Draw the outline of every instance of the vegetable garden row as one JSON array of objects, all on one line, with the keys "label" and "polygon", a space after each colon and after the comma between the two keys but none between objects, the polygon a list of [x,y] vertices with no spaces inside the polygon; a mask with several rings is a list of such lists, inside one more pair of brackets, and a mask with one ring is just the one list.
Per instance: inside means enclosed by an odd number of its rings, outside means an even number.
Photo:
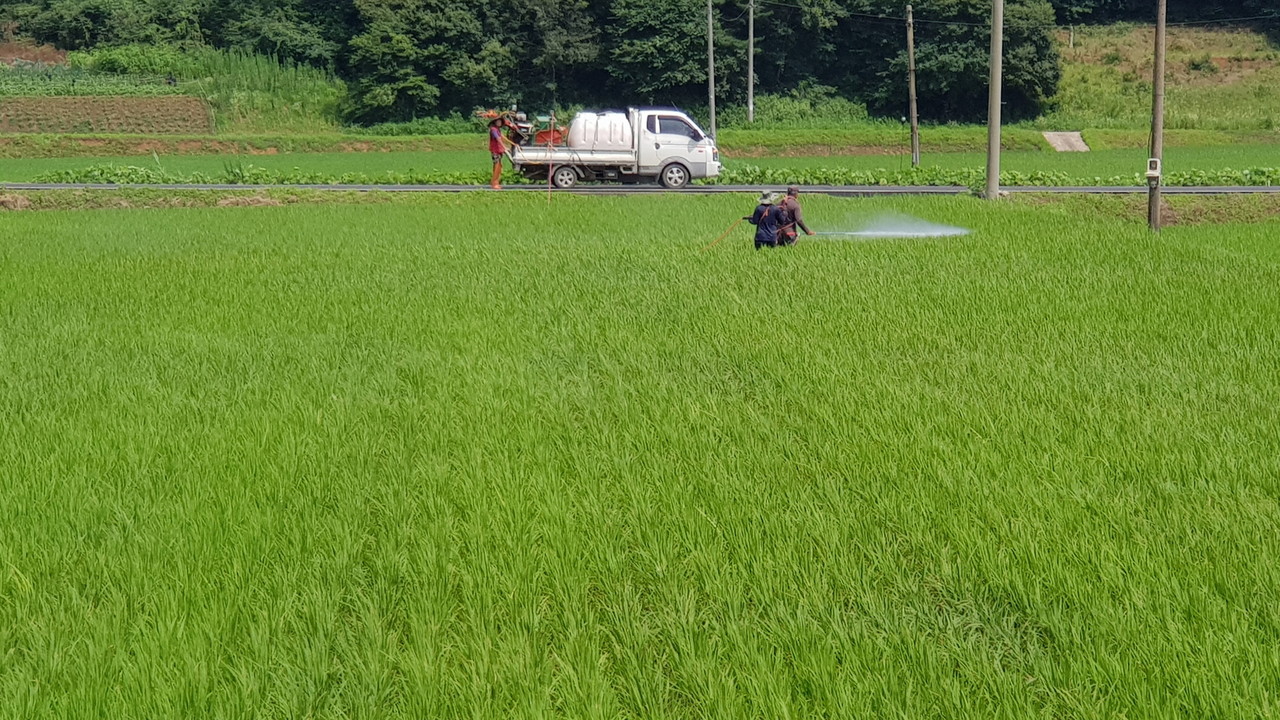
[{"label": "vegetable garden row", "polygon": [[83,133],[182,134],[196,135],[213,133],[213,119],[207,104],[198,98],[181,96],[157,97],[82,97],[16,97],[0,98],[0,133]]}]

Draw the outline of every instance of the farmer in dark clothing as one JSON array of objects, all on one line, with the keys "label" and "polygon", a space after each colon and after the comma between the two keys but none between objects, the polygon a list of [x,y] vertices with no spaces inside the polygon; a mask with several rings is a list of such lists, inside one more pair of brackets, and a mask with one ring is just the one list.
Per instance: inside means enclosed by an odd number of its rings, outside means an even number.
[{"label": "farmer in dark clothing", "polygon": [[758,250],[762,247],[776,247],[778,243],[778,217],[777,208],[774,203],[773,193],[766,192],[761,195],[758,205],[752,215],[744,219],[757,227],[753,246]]},{"label": "farmer in dark clothing", "polygon": [[815,233],[804,223],[801,207],[798,201],[799,187],[794,185],[787,188],[786,196],[778,206],[779,212],[779,227],[778,242],[782,245],[794,245],[797,240],[797,226],[807,234],[811,236]]}]

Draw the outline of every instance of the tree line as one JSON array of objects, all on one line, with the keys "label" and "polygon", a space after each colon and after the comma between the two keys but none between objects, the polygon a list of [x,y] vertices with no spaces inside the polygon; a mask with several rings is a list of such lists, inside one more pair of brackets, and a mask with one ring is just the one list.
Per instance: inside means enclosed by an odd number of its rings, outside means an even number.
[{"label": "tree line", "polygon": [[[702,0],[127,0],[0,0],[0,16],[23,36],[71,50],[137,43],[242,49],[327,68],[348,83],[347,120],[366,123],[441,116],[482,106],[520,104],[531,109],[572,104],[607,106],[641,102],[692,105],[706,103],[706,3]],[[818,88],[865,104],[873,114],[895,117],[905,114],[905,0],[756,0],[756,92],[779,93]],[[991,0],[916,0],[914,6],[920,105],[925,119],[967,121],[984,117]],[[1006,0],[1006,115],[1012,119],[1040,114],[1057,87],[1061,68],[1051,35],[1059,24],[1153,19],[1155,0]],[[741,103],[746,97],[747,0],[714,0],[718,102]],[[1220,19],[1272,13],[1275,0],[1169,0],[1171,19]]]}]

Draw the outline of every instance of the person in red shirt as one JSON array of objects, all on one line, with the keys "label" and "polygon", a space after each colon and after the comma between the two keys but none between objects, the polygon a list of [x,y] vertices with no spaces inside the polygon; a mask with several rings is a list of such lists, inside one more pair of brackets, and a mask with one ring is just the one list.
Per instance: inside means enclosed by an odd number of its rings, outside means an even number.
[{"label": "person in red shirt", "polygon": [[496,118],[489,123],[489,147],[493,164],[491,183],[491,189],[501,189],[500,179],[502,172],[502,159],[506,153],[506,147],[509,141],[503,136],[502,130],[504,123],[501,118]]}]

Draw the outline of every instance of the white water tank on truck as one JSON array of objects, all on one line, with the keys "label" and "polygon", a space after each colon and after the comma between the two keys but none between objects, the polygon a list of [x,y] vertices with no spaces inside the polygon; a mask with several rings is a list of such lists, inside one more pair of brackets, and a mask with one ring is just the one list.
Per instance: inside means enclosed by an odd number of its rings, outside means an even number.
[{"label": "white water tank on truck", "polygon": [[567,142],[569,148],[579,150],[624,151],[633,149],[633,137],[630,119],[626,113],[618,112],[605,112],[599,113],[583,112],[577,114],[571,122]]}]

